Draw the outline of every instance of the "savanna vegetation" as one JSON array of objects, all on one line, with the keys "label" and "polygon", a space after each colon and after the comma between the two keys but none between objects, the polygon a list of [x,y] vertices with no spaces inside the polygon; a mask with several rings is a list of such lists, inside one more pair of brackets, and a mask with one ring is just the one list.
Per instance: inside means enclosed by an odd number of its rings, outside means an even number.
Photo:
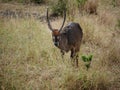
[{"label": "savanna vegetation", "polygon": [[[120,88],[120,0],[0,0],[0,90],[119,90]],[[54,46],[52,40],[50,31],[47,26],[46,20],[46,10],[47,6],[49,8],[50,12],[52,26],[55,28],[60,28],[63,19],[62,17],[64,9],[66,9],[67,19],[65,25],[72,21],[77,22],[81,25],[84,34],[82,42],[81,49],[79,53],[79,66],[80,67],[76,68],[71,64],[71,60],[69,56],[70,53],[65,54],[64,58],[62,58],[59,49]]]}]

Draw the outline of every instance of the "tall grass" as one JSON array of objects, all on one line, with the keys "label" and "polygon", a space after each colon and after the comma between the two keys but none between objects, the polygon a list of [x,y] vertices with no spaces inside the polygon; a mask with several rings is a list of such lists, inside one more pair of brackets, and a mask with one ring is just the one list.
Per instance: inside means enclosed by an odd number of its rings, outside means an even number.
[{"label": "tall grass", "polygon": [[[0,52],[1,50],[0,57],[1,57],[0,62],[1,73],[0,77],[1,87],[2,90],[13,90],[11,89],[20,90],[26,90],[33,89],[31,90],[38,89],[47,90],[51,89],[74,90],[79,88],[79,90],[88,89],[92,90],[95,89],[101,89],[99,88],[106,89],[109,85],[111,81],[111,80],[108,79],[111,78],[107,75],[108,73],[105,69],[105,67],[99,70],[94,68],[96,67],[94,63],[93,64],[91,69],[87,72],[83,64],[82,59],[80,62],[80,67],[77,69],[71,66],[70,59],[68,55],[66,55],[62,60],[59,50],[53,46],[50,33],[44,24],[39,22],[39,21],[32,19],[12,19],[8,20],[4,19],[1,23],[0,34],[0,43],[1,41],[0,48]],[[82,52],[84,49],[84,47],[82,47]],[[97,63],[95,60],[93,61]]]}]

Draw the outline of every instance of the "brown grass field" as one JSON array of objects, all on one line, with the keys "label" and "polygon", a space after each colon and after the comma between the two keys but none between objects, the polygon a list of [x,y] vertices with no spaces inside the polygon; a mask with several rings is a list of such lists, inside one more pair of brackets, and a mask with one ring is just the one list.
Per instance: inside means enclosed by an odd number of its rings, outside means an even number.
[{"label": "brown grass field", "polygon": [[[62,59],[60,51],[53,45],[51,33],[47,26],[46,20],[41,21],[33,17],[34,16],[21,18],[17,17],[16,18],[10,17],[0,17],[0,90],[120,90],[120,6],[112,7],[112,6],[108,0],[99,0],[97,12],[99,13],[96,15],[92,15],[85,13],[83,15],[79,14],[74,14],[74,18],[71,16],[67,17],[66,24],[72,19],[74,22],[78,22],[81,26],[84,34],[80,52],[79,53],[79,66],[80,67],[76,68],[71,65],[71,61],[69,55],[70,53],[65,54],[64,58]],[[22,12],[37,12],[42,13],[39,15],[46,15],[46,6],[44,5],[38,6],[34,6],[18,4],[12,4],[0,3],[0,11],[11,10],[17,12],[14,10],[19,10]],[[93,58],[91,64],[91,66],[87,72],[86,68],[81,58],[82,55],[89,55],[92,54]],[[58,18],[52,21],[52,26],[56,28],[60,28],[63,18]]]}]

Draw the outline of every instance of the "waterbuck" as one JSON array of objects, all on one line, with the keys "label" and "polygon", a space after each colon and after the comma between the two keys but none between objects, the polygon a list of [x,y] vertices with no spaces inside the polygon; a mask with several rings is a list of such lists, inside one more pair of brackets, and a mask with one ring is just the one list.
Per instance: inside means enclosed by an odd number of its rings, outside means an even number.
[{"label": "waterbuck", "polygon": [[48,15],[48,8],[47,10],[47,21],[48,27],[52,32],[52,38],[55,46],[57,47],[61,50],[62,56],[63,56],[65,52],[71,51],[71,56],[69,56],[73,59],[71,60],[74,60],[74,65],[75,63],[77,67],[78,65],[78,52],[79,52],[82,39],[83,35],[82,29],[78,23],[76,23],[72,22],[68,24],[68,25],[63,28],[66,18],[66,13],[64,10],[64,19],[62,25],[60,29],[53,29],[50,23]]}]

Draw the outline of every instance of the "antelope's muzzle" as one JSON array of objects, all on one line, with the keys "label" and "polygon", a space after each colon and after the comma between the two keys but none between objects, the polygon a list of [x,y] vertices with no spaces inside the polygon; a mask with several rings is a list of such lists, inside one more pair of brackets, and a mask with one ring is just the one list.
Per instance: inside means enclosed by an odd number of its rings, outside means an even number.
[{"label": "antelope's muzzle", "polygon": [[54,45],[58,47],[59,46],[59,42],[54,42]]}]

